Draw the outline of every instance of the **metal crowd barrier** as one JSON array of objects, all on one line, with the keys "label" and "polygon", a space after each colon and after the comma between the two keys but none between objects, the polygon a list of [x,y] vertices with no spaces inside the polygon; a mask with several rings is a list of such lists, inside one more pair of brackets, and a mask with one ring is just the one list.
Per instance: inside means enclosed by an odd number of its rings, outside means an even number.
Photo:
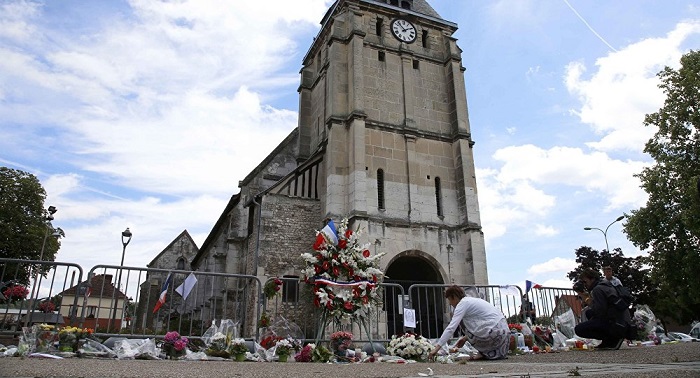
[{"label": "metal crowd barrier", "polygon": [[[253,276],[207,272],[99,265],[92,268],[86,276],[80,266],[69,263],[0,258],[0,294],[9,289],[21,294],[21,299],[0,297],[0,335],[7,337],[17,337],[22,331],[22,327],[43,323],[59,326],[75,326],[94,329],[96,335],[105,338],[113,336],[132,337],[162,337],[167,331],[178,331],[181,335],[193,337],[201,336],[215,320],[230,319],[239,325],[239,336],[250,339],[257,339],[259,333],[255,322],[262,310],[257,294],[261,292],[261,284],[258,278]],[[156,309],[156,305],[164,291],[165,302]],[[163,290],[166,278],[170,275],[168,286]]]},{"label": "metal crowd barrier", "polygon": [[[215,320],[230,319],[239,325],[239,337],[258,340],[263,327],[259,322],[264,312],[274,320],[283,319],[297,326],[307,341],[315,340],[319,329],[320,311],[312,306],[311,289],[295,276],[280,277],[283,283],[281,293],[268,301],[263,295],[263,285],[256,276],[194,271],[100,265],[93,267],[86,276],[79,265],[69,263],[14,259],[0,259],[0,288],[0,294],[14,286],[22,286],[27,291],[23,299],[0,298],[0,337],[17,337],[24,327],[37,323],[46,323],[61,326],[71,325],[93,329],[99,337],[119,336],[133,338],[162,337],[166,332],[174,330],[185,336],[200,337]],[[406,289],[399,283],[382,283],[378,289],[382,303],[371,311],[367,329],[356,323],[339,326],[342,330],[352,332],[358,342],[375,341],[384,343],[408,330],[430,338],[438,338],[450,318],[450,308],[444,297],[445,284],[413,284]],[[554,318],[571,310],[577,322],[581,312],[581,303],[572,289],[543,287],[530,289],[526,297],[535,307],[537,324],[552,326]],[[482,298],[501,310],[509,322],[525,322],[520,312],[523,301],[523,291],[519,286],[461,285],[469,295]],[[415,309],[416,327],[408,329],[404,324],[404,308]],[[325,338],[338,329],[332,324],[324,330]],[[155,308],[164,290],[166,302]],[[169,284],[162,290],[169,274]]]}]

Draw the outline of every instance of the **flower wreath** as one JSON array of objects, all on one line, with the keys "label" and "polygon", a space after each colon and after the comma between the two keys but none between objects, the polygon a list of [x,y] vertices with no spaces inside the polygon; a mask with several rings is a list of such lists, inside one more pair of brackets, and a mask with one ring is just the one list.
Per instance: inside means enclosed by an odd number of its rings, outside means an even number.
[{"label": "flower wreath", "polygon": [[322,230],[317,232],[316,240],[313,246],[314,252],[301,254],[305,262],[305,268],[302,272],[304,281],[312,286],[314,306],[324,309],[326,316],[337,322],[350,321],[354,318],[363,318],[365,313],[381,302],[376,290],[383,277],[383,273],[378,267],[379,259],[384,255],[383,253],[372,255],[368,248],[370,244],[361,245],[359,241],[360,231],[354,231],[348,228],[348,218],[343,218],[336,232],[334,221],[330,220]]}]

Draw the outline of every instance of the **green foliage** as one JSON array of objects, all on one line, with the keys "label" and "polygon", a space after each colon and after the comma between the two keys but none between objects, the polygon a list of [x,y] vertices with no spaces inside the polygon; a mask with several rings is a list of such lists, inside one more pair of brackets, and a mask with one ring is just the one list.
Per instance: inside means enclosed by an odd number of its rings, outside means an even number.
[{"label": "green foliage", "polygon": [[[44,239],[46,239],[42,260],[54,261],[57,252],[60,247],[60,242],[50,235],[55,231],[47,219],[48,213],[44,206],[46,192],[36,177],[29,173],[0,166],[0,258],[31,260],[39,260]],[[29,281],[29,266],[20,264],[0,264],[0,272],[4,273],[4,280],[16,279],[26,285]],[[61,235],[63,230],[58,229]]]},{"label": "green foliage", "polygon": [[622,284],[629,289],[636,298],[635,304],[646,304],[653,308],[657,297],[657,291],[649,277],[649,267],[645,265],[645,259],[643,256],[633,257],[625,257],[620,248],[616,248],[611,252],[604,250],[601,252],[586,246],[582,246],[575,251],[578,267],[566,275],[573,283],[577,280],[581,272],[587,269],[591,269],[597,271],[602,275],[602,268],[605,266],[611,266],[614,276],[621,280]]},{"label": "green foliage", "polygon": [[651,276],[659,291],[654,314],[688,323],[700,314],[700,259],[700,197],[699,191],[700,170],[700,51],[691,51],[681,58],[681,67],[677,70],[667,67],[658,74],[666,97],[664,104],[656,113],[648,114],[643,124],[657,128],[657,133],[646,143],[645,150],[656,162],[637,175],[649,197],[645,206],[631,212],[624,230],[634,245],[649,252],[648,262],[652,267]]}]

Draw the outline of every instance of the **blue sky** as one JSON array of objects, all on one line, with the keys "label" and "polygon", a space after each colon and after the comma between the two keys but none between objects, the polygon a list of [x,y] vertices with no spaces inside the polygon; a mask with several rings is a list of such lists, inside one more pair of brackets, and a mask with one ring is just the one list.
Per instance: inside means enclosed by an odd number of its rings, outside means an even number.
[{"label": "blue sky", "polygon": [[[299,68],[330,0],[273,0],[264,2],[196,0],[166,1],[1,1],[0,13],[0,165],[35,173],[48,192],[47,204],[58,207],[54,224],[67,232],[57,259],[89,268],[97,264],[120,264],[122,230],[129,226],[134,235],[126,253],[125,266],[144,266],[186,228],[200,246],[232,194],[238,192],[237,185],[297,124]],[[585,226],[604,228],[617,217],[643,205],[646,197],[634,175],[651,162],[642,147],[655,130],[643,126],[644,115],[658,110],[664,99],[655,74],[665,66],[677,67],[681,54],[700,46],[700,8],[695,1],[629,1],[427,0],[443,18],[460,25],[455,36],[461,46],[474,147],[482,222],[485,235],[490,284],[523,284],[526,279],[548,286],[569,286],[565,274],[575,267],[574,251],[583,244],[600,250],[606,247],[602,232],[582,230]],[[608,243],[631,257],[643,253],[626,241],[619,222],[608,230]]]}]

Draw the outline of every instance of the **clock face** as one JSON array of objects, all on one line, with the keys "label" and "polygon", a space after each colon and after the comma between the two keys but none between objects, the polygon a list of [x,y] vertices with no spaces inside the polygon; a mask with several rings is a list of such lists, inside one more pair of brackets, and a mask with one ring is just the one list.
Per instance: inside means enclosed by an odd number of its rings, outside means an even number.
[{"label": "clock face", "polygon": [[408,43],[411,43],[415,41],[417,36],[417,32],[415,26],[410,22],[406,20],[400,19],[395,19],[391,25],[391,29],[394,36],[401,41]]}]

